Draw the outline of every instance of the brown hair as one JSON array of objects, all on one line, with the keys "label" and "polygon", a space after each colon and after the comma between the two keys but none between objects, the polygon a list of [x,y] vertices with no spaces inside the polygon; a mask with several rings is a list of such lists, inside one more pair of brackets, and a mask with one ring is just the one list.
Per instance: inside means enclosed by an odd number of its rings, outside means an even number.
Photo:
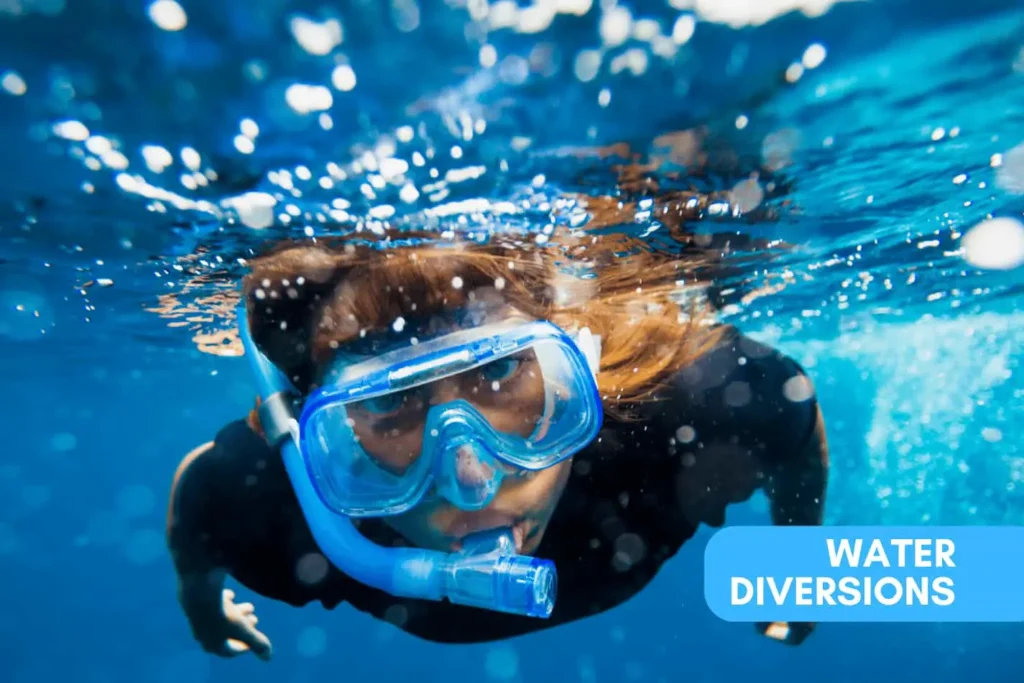
[{"label": "brown hair", "polygon": [[417,246],[394,246],[396,233],[368,239],[365,232],[330,242],[284,242],[252,261],[243,286],[253,339],[270,359],[289,374],[299,389],[308,390],[333,351],[367,331],[385,330],[398,318],[421,319],[481,302],[500,300],[537,319],[547,319],[565,329],[586,326],[602,338],[602,354],[597,382],[608,414],[627,416],[630,404],[654,399],[663,380],[696,359],[718,342],[722,330],[708,325],[708,310],[697,300],[685,303],[686,287],[701,285],[696,276],[707,259],[694,254],[685,258],[657,252],[638,239],[622,235],[556,234],[545,245],[526,238],[495,237],[486,243],[451,241],[437,243],[436,236],[400,234],[402,240],[419,237],[434,238],[434,243]]}]

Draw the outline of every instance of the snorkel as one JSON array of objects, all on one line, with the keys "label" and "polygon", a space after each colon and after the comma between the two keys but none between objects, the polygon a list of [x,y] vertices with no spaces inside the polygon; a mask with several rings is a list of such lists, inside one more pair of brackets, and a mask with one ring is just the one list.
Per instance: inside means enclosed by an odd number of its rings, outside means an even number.
[{"label": "snorkel", "polygon": [[441,601],[533,617],[548,618],[553,610],[557,587],[556,569],[551,561],[517,554],[511,529],[503,529],[476,534],[464,540],[462,551],[452,553],[405,547],[381,547],[363,536],[347,516],[337,514],[324,504],[311,481],[312,474],[299,449],[299,429],[291,407],[291,400],[297,393],[289,380],[257,347],[250,333],[245,303],[238,306],[238,325],[245,352],[256,380],[261,401],[260,415],[268,441],[280,450],[286,470],[314,539],[322,552],[338,569],[356,581],[399,597]]}]

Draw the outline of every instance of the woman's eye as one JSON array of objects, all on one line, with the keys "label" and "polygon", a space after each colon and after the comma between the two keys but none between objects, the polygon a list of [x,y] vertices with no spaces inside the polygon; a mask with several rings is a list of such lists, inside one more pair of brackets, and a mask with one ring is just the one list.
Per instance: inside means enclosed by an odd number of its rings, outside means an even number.
[{"label": "woman's eye", "polygon": [[484,380],[490,382],[501,381],[509,378],[517,371],[521,364],[521,360],[514,358],[507,358],[492,362],[481,368],[481,374]]},{"label": "woman's eye", "polygon": [[398,393],[386,394],[359,402],[360,407],[372,414],[385,414],[395,412],[405,404],[406,397],[404,393]]}]

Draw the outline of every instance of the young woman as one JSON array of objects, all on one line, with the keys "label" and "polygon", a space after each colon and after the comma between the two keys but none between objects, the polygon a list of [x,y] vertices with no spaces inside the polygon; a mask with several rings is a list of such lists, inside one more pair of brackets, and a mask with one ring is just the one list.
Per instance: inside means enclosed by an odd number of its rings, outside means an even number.
[{"label": "young woman", "polygon": [[[175,476],[168,513],[168,540],[179,579],[179,599],[196,638],[207,651],[227,656],[248,651],[269,658],[272,644],[256,627],[254,607],[223,587],[228,575],[256,594],[300,607],[316,600],[330,610],[343,601],[425,639],[456,644],[501,639],[587,617],[621,604],[642,589],[702,524],[721,526],[727,505],[747,500],[758,488],[767,492],[774,524],[821,524],[827,476],[827,450],[823,422],[810,382],[795,362],[728,326],[715,324],[699,304],[683,305],[681,283],[693,286],[700,259],[659,254],[618,240],[557,236],[546,244],[495,237],[489,242],[396,246],[390,242],[285,243],[252,262],[243,284],[244,313],[239,322],[248,354],[263,375],[279,371],[296,391],[289,407],[268,393],[262,409],[223,427],[213,440],[185,456]],[[397,583],[420,580],[434,559],[376,566],[378,554],[417,549],[417,558],[463,558],[491,532],[510,558],[506,584],[513,591],[532,581],[529,595],[467,595],[484,584],[445,585],[449,601],[375,579],[397,567]],[[762,634],[797,645],[813,630],[811,624],[759,624]],[[358,526],[359,541],[331,526],[333,518]],[[349,550],[373,542],[371,560]],[[497,603],[517,599],[531,604],[518,610]],[[558,571],[558,597],[552,606],[553,572]]]}]

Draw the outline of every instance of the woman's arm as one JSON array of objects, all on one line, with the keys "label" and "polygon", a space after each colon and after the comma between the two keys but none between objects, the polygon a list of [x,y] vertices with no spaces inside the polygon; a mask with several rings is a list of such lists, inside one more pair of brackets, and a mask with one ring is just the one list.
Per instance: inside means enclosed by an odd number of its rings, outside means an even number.
[{"label": "woman's arm", "polygon": [[771,515],[774,525],[793,525],[802,526],[822,524],[823,518],[829,467],[828,448],[823,417],[820,408],[815,406],[813,427],[805,442],[794,446],[793,452],[777,454],[766,468],[766,480],[765,491],[771,502]]},{"label": "woman's arm", "polygon": [[219,478],[213,469],[216,444],[211,441],[190,452],[178,466],[172,484],[167,516],[167,541],[177,576],[177,596],[195,638],[207,652],[228,657],[251,651],[262,659],[270,659],[272,646],[268,638],[255,627],[254,607],[251,603],[235,604],[233,591],[224,589],[227,572],[218,562],[213,551],[214,536],[211,532],[215,520],[208,518],[206,502],[215,494],[213,487]]},{"label": "woman's arm", "polygon": [[[800,526],[821,525],[823,521],[829,466],[828,448],[824,420],[820,407],[814,400],[811,429],[805,430],[802,440],[797,430],[790,446],[785,440],[773,448],[778,452],[771,453],[765,468],[765,491],[770,501],[771,516],[774,524]],[[807,622],[756,623],[756,630],[766,636],[791,645],[800,645],[814,630],[815,624]],[[805,379],[809,388],[811,383]]]},{"label": "woman's arm", "polygon": [[[681,373],[675,382],[675,423],[684,425],[676,450],[681,463],[676,488],[679,506],[689,524],[723,525],[727,505],[748,499],[760,487],[770,500],[771,519],[775,525],[817,525],[822,524],[828,473],[828,453],[824,424],[810,379],[798,364],[775,349],[731,329],[726,332],[721,344]],[[759,632],[790,644],[799,644],[813,631],[813,624],[758,624]]]},{"label": "woman's arm", "polygon": [[[176,570],[178,599],[190,621],[205,612],[220,609],[226,573],[212,558],[203,540],[207,531],[203,528],[200,496],[182,494],[200,486],[199,475],[193,474],[199,459],[213,449],[214,443],[208,442],[190,452],[180,463],[174,475],[168,508],[166,533],[168,546]],[[189,479],[189,487],[184,486],[185,479]]]}]

